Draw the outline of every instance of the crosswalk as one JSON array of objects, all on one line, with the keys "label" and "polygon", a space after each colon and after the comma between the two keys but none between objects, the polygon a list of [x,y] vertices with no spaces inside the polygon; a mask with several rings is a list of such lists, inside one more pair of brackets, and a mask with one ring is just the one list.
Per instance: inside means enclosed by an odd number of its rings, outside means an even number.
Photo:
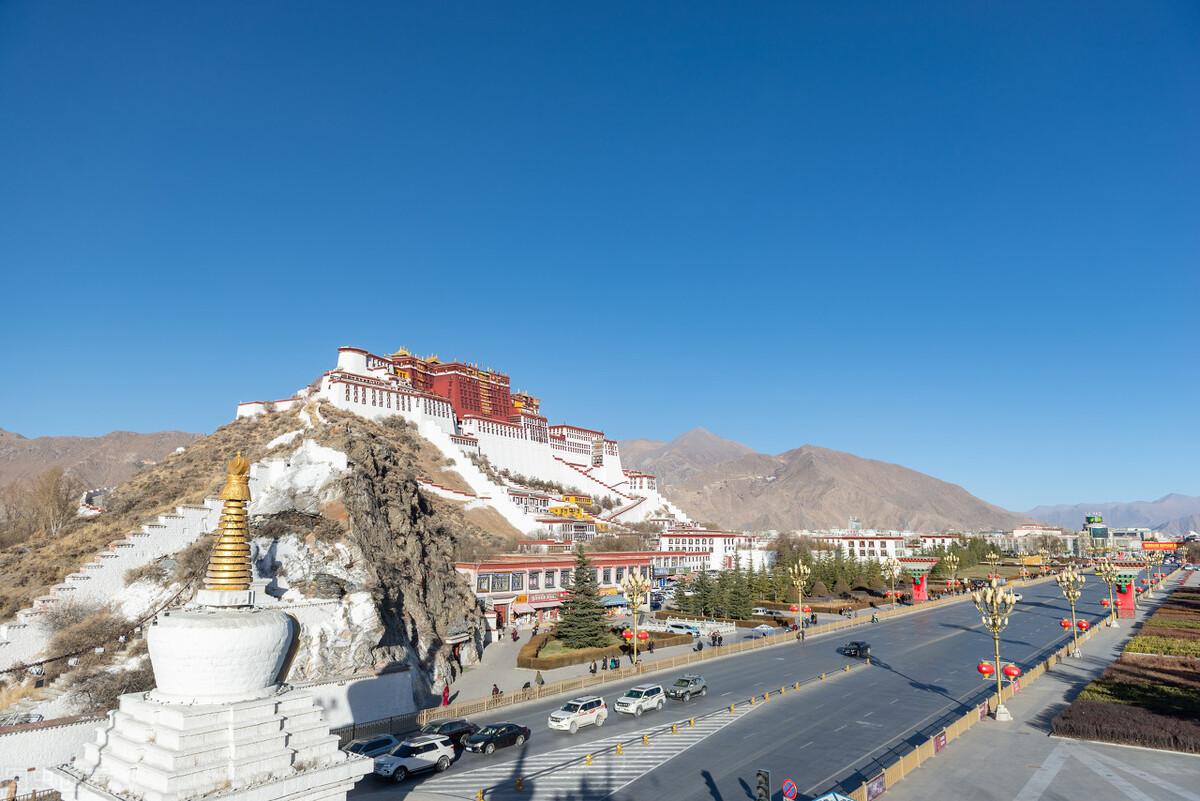
[{"label": "crosswalk", "polygon": [[431,778],[420,785],[419,792],[461,799],[477,799],[480,790],[490,801],[558,801],[564,799],[595,801],[606,798],[660,765],[761,707],[745,704],[731,711],[725,710],[694,719],[684,719],[606,738],[462,772],[452,772]]}]

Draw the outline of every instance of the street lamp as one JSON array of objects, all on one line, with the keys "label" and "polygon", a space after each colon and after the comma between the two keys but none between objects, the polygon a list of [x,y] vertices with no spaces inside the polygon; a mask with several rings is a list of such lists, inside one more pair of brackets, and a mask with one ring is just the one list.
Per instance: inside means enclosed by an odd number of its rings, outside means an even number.
[{"label": "street lamp", "polygon": [[649,580],[637,572],[629,572],[622,584],[623,590],[627,601],[632,609],[633,625],[633,636],[630,640],[632,647],[632,662],[636,666],[638,659],[638,615],[644,599],[649,592]]},{"label": "street lamp", "polygon": [[1039,577],[1045,575],[1046,571],[1046,564],[1049,553],[1048,548],[1042,547],[1038,549],[1039,563]]},{"label": "street lamp", "polygon": [[998,580],[993,578],[988,586],[981,590],[972,593],[972,598],[984,625],[992,634],[994,642],[994,671],[996,679],[997,697],[997,704],[993,717],[998,721],[1012,721],[1011,715],[1003,705],[1002,684],[1003,675],[1000,663],[1000,634],[1007,627],[1010,614],[1016,603],[1016,596],[1010,588],[1000,586]]},{"label": "street lamp", "polygon": [[1072,657],[1078,658],[1080,654],[1078,649],[1076,611],[1076,604],[1081,594],[1082,588],[1085,582],[1085,577],[1077,572],[1074,567],[1069,565],[1055,579],[1063,594],[1070,604],[1071,612],[1071,625],[1073,638]]},{"label": "street lamp", "polygon": [[951,572],[951,589],[957,588],[957,570],[961,561],[957,555],[950,553],[942,558],[942,562],[946,569]]},{"label": "street lamp", "polygon": [[[791,581],[797,592],[797,603],[798,615],[803,615],[803,592],[812,571],[810,566],[797,559],[796,563],[789,567],[789,573],[791,577]],[[801,617],[800,622],[800,627],[803,628],[803,620]]]},{"label": "street lamp", "polygon": [[1105,557],[1097,560],[1096,572],[1097,576],[1107,585],[1109,597],[1109,612],[1110,616],[1109,623],[1109,627],[1119,628],[1119,624],[1116,616],[1116,606],[1113,591],[1118,578],[1116,569],[1109,558]]},{"label": "street lamp", "polygon": [[903,567],[900,561],[894,557],[889,557],[881,563],[881,571],[883,576],[889,580],[891,588],[891,593],[892,607],[895,608],[896,604],[896,593],[895,586],[896,582],[901,576],[903,572]]},{"label": "street lamp", "polygon": [[998,567],[1001,557],[997,551],[993,550],[985,555],[984,559],[991,567],[992,578],[993,577],[999,578]]}]

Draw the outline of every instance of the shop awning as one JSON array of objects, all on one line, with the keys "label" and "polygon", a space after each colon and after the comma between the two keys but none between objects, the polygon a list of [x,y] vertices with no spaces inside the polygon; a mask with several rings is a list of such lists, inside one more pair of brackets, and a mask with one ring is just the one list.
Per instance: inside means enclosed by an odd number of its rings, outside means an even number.
[{"label": "shop awning", "polygon": [[619,595],[601,596],[600,603],[602,607],[614,607],[627,605],[627,600],[623,594]]},{"label": "shop awning", "polygon": [[521,602],[512,603],[512,613],[517,614],[529,614],[534,612],[534,607],[527,603]]},{"label": "shop awning", "polygon": [[530,604],[534,609],[552,608],[562,606],[562,601],[558,600],[547,600],[545,601],[535,601]]}]

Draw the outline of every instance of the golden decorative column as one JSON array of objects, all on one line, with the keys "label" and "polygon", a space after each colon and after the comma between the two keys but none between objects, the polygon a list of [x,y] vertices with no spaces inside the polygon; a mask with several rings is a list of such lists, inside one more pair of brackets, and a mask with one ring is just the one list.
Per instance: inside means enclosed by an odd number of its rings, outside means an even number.
[{"label": "golden decorative column", "polygon": [[226,482],[219,495],[223,505],[216,542],[211,553],[203,591],[198,594],[197,601],[205,605],[251,605],[250,593],[252,570],[248,533],[247,506],[251,498],[249,487],[249,462],[239,453],[228,464]]}]

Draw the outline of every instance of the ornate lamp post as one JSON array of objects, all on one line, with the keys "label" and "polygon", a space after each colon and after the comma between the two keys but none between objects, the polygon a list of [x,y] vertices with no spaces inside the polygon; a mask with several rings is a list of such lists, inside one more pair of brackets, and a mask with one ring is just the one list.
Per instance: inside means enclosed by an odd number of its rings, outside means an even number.
[{"label": "ornate lamp post", "polygon": [[881,571],[883,576],[890,581],[892,606],[894,609],[896,605],[896,592],[895,587],[896,581],[900,578],[903,573],[903,567],[900,561],[894,557],[889,557],[881,563]]},{"label": "ornate lamp post", "polygon": [[952,589],[957,588],[957,572],[960,562],[958,555],[951,553],[943,557],[941,561],[944,566],[951,574],[951,585]]},{"label": "ornate lamp post", "polygon": [[[803,615],[803,592],[812,571],[810,566],[797,559],[796,563],[789,567],[789,573],[791,578],[791,582],[795,588],[797,593],[797,603],[796,605],[799,615]],[[799,624],[803,629],[803,621],[801,618]]]},{"label": "ornate lamp post", "polygon": [[993,577],[989,586],[971,594],[984,626],[992,633],[994,644],[994,671],[996,679],[997,703],[993,716],[997,721],[1011,721],[1012,717],[1003,704],[1002,681],[1003,675],[1000,660],[1000,634],[1007,627],[1010,614],[1016,603],[1016,597],[1010,588],[1000,586],[998,580]]},{"label": "ornate lamp post", "polygon": [[988,578],[998,578],[998,567],[1001,557],[997,551],[993,550],[984,556],[984,560],[990,565],[991,574],[993,575]]},{"label": "ornate lamp post", "polygon": [[649,592],[649,580],[637,572],[630,572],[622,583],[623,591],[632,611],[633,625],[633,636],[627,640],[631,643],[633,664],[637,665],[639,640],[638,633],[638,615],[644,599]]},{"label": "ornate lamp post", "polygon": [[1110,615],[1109,626],[1119,628],[1119,624],[1116,617],[1116,606],[1113,593],[1115,583],[1117,582],[1117,576],[1116,569],[1107,557],[1098,560],[1096,568],[1096,574],[1108,586],[1109,602],[1108,606]]},{"label": "ornate lamp post", "polygon": [[1047,560],[1049,553],[1048,548],[1043,547],[1038,550],[1039,562],[1039,577],[1044,576],[1046,572]]},{"label": "ornate lamp post", "polygon": [[1071,625],[1073,640],[1071,656],[1076,658],[1080,656],[1077,637],[1076,604],[1081,594],[1082,588],[1085,583],[1085,577],[1077,572],[1073,566],[1067,566],[1055,579],[1063,594],[1070,604],[1071,612]]}]

